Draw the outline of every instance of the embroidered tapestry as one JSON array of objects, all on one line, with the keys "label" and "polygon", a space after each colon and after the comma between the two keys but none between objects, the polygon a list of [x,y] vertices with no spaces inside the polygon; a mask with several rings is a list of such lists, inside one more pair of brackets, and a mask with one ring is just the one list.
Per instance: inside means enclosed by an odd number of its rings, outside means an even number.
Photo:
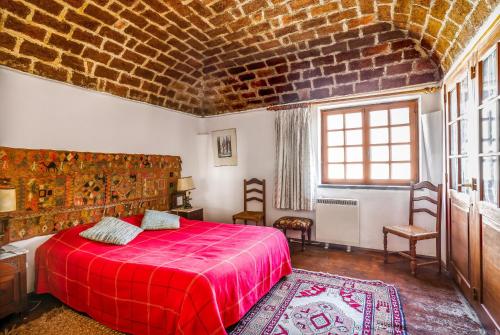
[{"label": "embroidered tapestry", "polygon": [[6,243],[41,235],[50,234],[75,225],[99,221],[103,215],[121,217],[143,213],[146,209],[169,210],[169,195],[176,190],[176,184],[181,172],[181,159],[177,156],[134,154],[95,153],[68,151],[19,149],[0,147],[0,178],[9,178],[11,185],[15,186],[17,199],[17,211],[12,214],[7,227]]}]

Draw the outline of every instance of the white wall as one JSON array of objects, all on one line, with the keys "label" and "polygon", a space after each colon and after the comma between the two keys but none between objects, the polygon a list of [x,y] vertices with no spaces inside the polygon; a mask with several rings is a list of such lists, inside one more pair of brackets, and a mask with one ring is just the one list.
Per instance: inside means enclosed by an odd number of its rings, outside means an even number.
[{"label": "white wall", "polygon": [[[204,146],[205,158],[208,163],[206,169],[203,174],[198,176],[197,181],[207,190],[202,198],[194,199],[195,203],[204,204],[206,219],[214,221],[231,222],[231,215],[243,209],[243,179],[253,177],[266,179],[267,187],[267,224],[269,225],[282,215],[295,215],[315,218],[315,212],[295,212],[275,209],[272,205],[272,201],[274,182],[274,113],[264,110],[256,110],[251,112],[218,116],[205,119],[205,134],[199,135],[200,144]],[[332,197],[360,199],[361,246],[366,248],[383,249],[382,226],[387,225],[407,224],[408,220],[408,212],[409,194],[408,190],[381,190],[318,188],[318,197]],[[237,128],[238,166],[214,167],[212,153],[210,131],[228,128]],[[419,111],[424,114],[440,110],[439,93],[407,97],[403,98],[419,98]],[[435,247],[431,241],[418,242],[417,250],[420,254],[434,254]],[[391,236],[389,240],[389,247],[393,250],[398,249],[403,250],[408,248],[407,241]],[[435,130],[439,133],[441,125],[438,123]],[[317,122],[319,113],[315,111],[314,117]],[[319,123],[315,122],[317,135]],[[290,232],[289,236],[299,236]],[[440,170],[440,163],[435,167]],[[437,155],[441,154],[439,148]],[[313,228],[313,240],[315,235]]]},{"label": "white wall", "polygon": [[183,161],[183,174],[194,174],[199,163],[196,151],[196,135],[203,120],[193,116],[118,97],[49,80],[0,67],[0,146],[103,152],[164,154],[181,156]]}]

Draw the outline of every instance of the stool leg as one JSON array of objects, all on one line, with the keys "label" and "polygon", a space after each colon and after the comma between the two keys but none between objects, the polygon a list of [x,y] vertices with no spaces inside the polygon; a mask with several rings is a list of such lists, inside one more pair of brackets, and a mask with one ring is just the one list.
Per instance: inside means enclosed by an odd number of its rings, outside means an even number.
[{"label": "stool leg", "polygon": [[305,249],[305,239],[306,231],[304,230],[301,231],[302,245],[302,251],[306,250]]},{"label": "stool leg", "polygon": [[309,245],[311,242],[311,228],[308,228],[307,233]]}]

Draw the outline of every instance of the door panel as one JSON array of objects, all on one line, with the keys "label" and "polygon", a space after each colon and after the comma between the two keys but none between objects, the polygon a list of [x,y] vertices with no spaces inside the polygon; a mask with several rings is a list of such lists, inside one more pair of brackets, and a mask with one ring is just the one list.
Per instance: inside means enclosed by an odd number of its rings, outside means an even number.
[{"label": "door panel", "polygon": [[470,206],[468,200],[464,195],[452,190],[450,192],[450,251],[451,257],[450,262],[453,268],[452,273],[459,285],[467,296],[472,296],[471,285],[470,280],[471,276],[470,271],[470,265],[471,255],[470,248],[471,244],[470,237]]},{"label": "door panel", "polygon": [[[500,262],[499,258],[500,252],[500,227],[494,221],[483,215],[482,236],[483,245],[482,252],[482,306],[489,315],[492,320],[496,321],[500,320]],[[498,329],[498,324],[496,326]]]}]

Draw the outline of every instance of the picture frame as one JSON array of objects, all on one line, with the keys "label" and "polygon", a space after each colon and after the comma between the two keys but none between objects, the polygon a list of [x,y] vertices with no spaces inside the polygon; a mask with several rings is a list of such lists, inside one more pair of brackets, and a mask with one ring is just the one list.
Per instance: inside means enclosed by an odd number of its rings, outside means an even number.
[{"label": "picture frame", "polygon": [[171,209],[176,208],[182,207],[183,205],[183,201],[184,193],[186,192],[174,192],[171,196],[170,201],[170,205]]},{"label": "picture frame", "polygon": [[236,128],[229,128],[231,129],[218,130],[212,132],[212,142],[214,162],[214,166],[237,166],[237,147]]}]

